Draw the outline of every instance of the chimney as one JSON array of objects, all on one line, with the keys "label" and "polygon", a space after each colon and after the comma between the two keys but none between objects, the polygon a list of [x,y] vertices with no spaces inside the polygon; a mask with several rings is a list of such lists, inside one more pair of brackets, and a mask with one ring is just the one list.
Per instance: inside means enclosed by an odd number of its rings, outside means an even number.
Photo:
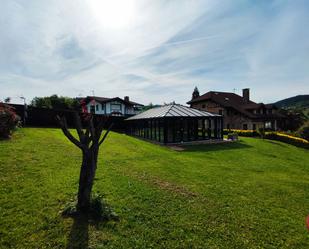
[{"label": "chimney", "polygon": [[125,96],[124,99],[124,101],[129,102],[129,96]]},{"label": "chimney", "polygon": [[242,90],[243,92],[243,99],[245,103],[248,103],[250,99],[250,89],[248,88],[246,88]]}]

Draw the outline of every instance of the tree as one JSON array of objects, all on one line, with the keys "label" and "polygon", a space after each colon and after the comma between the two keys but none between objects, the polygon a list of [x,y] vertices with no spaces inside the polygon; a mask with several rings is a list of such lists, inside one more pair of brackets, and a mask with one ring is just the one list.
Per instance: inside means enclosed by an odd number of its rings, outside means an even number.
[{"label": "tree", "polygon": [[99,120],[94,120],[94,117],[90,114],[82,114],[87,124],[86,130],[82,128],[82,121],[80,117],[77,113],[74,113],[74,118],[76,129],[78,136],[79,140],[73,136],[68,129],[66,118],[63,116],[57,116],[58,121],[65,136],[75,145],[82,151],[82,163],[80,173],[78,194],[77,205],[76,207],[78,212],[82,213],[86,213],[89,211],[91,198],[91,193],[94,179],[97,167],[97,162],[99,149],[100,145],[104,142],[112,127],[113,123],[109,126],[102,138],[101,137],[105,123],[104,118],[100,118]]},{"label": "tree", "polygon": [[80,108],[80,104],[78,100],[73,98],[60,96],[59,96],[55,94],[48,97],[36,97],[31,101],[31,105],[36,107],[54,109],[70,109],[79,110]]},{"label": "tree", "polygon": [[4,99],[5,104],[6,103],[10,103],[11,99],[12,98],[8,97]]},{"label": "tree", "polygon": [[308,120],[298,129],[297,134],[301,137],[309,141],[309,120]]},{"label": "tree", "polygon": [[193,92],[192,95],[192,100],[200,96],[200,95],[199,91],[197,87],[195,87]]}]

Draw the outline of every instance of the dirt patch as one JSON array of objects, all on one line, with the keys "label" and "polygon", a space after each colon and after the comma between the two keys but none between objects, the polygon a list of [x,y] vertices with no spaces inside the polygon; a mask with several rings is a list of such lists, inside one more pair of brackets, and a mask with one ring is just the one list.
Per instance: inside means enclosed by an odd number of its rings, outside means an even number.
[{"label": "dirt patch", "polygon": [[172,145],[167,147],[175,151],[183,151],[186,149],[183,147],[174,145],[173,147]]},{"label": "dirt patch", "polygon": [[130,172],[128,175],[140,181],[145,182],[149,184],[159,188],[160,189],[171,192],[184,197],[188,197],[193,198],[198,196],[198,194],[189,190],[182,186],[166,181],[163,180],[157,177],[148,175],[149,174],[139,174],[135,172]]}]

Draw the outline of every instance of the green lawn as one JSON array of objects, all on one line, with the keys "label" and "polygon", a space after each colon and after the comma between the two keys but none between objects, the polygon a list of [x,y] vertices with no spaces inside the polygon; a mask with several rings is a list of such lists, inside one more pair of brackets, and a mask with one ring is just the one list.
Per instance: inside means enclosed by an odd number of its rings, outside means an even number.
[{"label": "green lawn", "polygon": [[76,195],[81,157],[80,151],[66,139],[58,129],[42,129],[28,128],[17,131],[11,141],[0,141],[0,248],[166,248],[309,248],[309,234],[305,227],[305,218],[309,213],[309,159],[307,150],[278,142],[251,138],[241,138],[241,141],[234,144],[193,146],[182,152],[177,152],[164,147],[145,142],[122,134],[112,133],[101,148],[94,191],[104,194],[108,202],[120,217],[120,221],[97,224],[70,218],[62,218],[60,212],[66,204]]}]

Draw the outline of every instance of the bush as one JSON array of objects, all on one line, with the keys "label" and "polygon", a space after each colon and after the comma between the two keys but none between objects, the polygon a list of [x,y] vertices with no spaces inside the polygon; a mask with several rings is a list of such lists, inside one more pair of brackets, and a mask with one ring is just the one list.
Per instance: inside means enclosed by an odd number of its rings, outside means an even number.
[{"label": "bush", "polygon": [[297,132],[297,136],[298,135],[302,138],[308,140],[309,140],[309,121],[308,121],[302,125]]},{"label": "bush", "polygon": [[17,126],[20,120],[19,115],[18,117],[14,111],[14,108],[6,104],[2,103],[0,103],[0,138],[4,138],[5,139],[9,138],[12,133],[12,132]]},{"label": "bush", "polygon": [[224,135],[226,135],[230,133],[234,133],[240,136],[249,137],[255,137],[259,136],[259,133],[255,130],[246,130],[230,129],[224,129],[223,131]]},{"label": "bush", "polygon": [[309,141],[305,139],[297,137],[296,137],[282,133],[276,132],[266,132],[264,138],[274,140],[280,141],[286,143],[291,144],[295,146],[309,149]]},{"label": "bush", "polygon": [[234,140],[232,141],[238,140],[238,134],[236,133],[228,133],[227,136],[228,141],[229,140]]}]

